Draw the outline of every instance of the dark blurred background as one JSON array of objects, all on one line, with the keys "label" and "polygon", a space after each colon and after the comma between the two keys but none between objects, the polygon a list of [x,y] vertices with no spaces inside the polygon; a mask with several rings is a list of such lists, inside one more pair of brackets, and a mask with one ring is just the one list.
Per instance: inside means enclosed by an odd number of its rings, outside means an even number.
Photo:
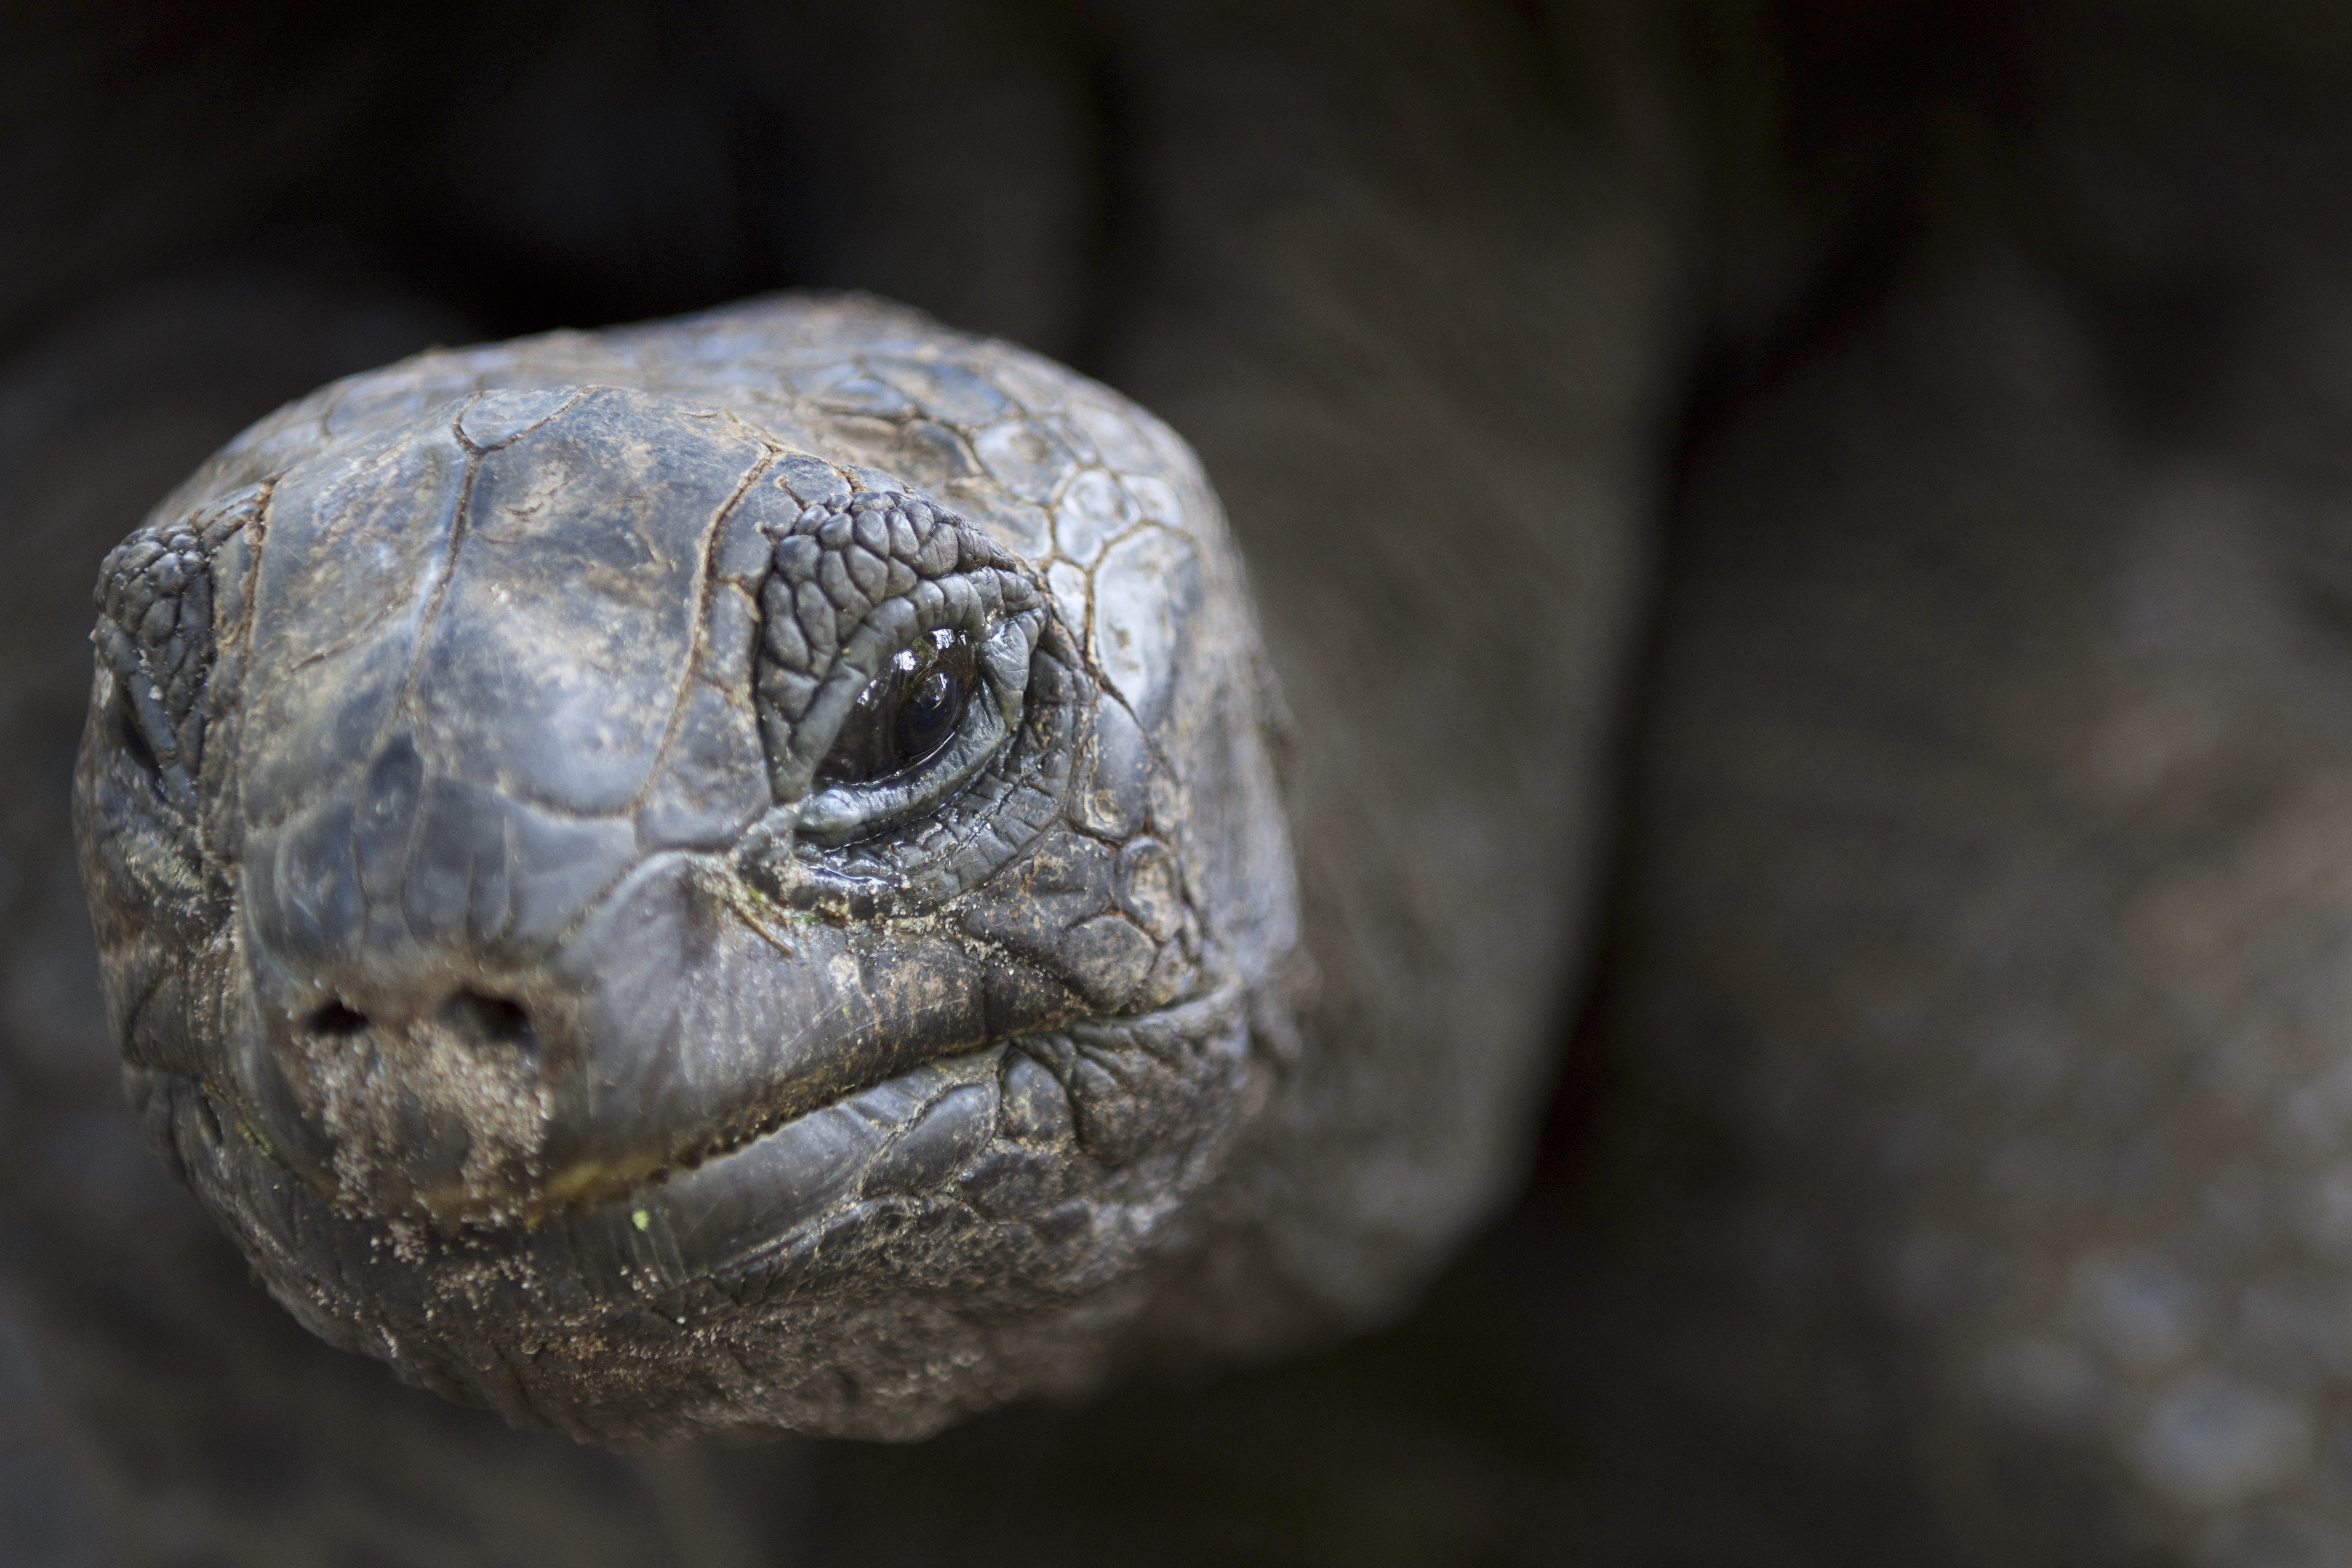
[{"label": "dark blurred background", "polygon": [[[1776,1142],[1730,1059],[1652,1052],[1661,996],[1733,995],[1702,1013],[1738,1033],[1737,986],[1681,946],[1671,837],[1706,797],[1707,694],[1725,668],[1765,692],[1727,700],[1741,722],[1794,691],[1958,756],[1980,734],[1739,626],[1755,584],[1861,574],[1813,623],[1878,605],[1887,647],[2000,574],[2098,505],[2080,478],[2227,468],[2297,496],[2333,498],[2347,475],[2352,268],[2352,13],[2319,2],[1382,0],[1171,5],[1053,0],[291,6],[93,2],[0,6],[0,1558],[12,1564],[992,1563],[1796,1564],[1969,1562],[2313,1563],[2352,1561],[2327,1401],[2271,1447],[2222,1401],[2171,1469],[2138,1416],[2041,1419],[2053,1372],[2009,1415],[1997,1383],[1946,1375],[1965,1353],[1861,1286],[1889,1177],[1809,1158],[1943,1098],[1931,1067]],[[1424,331],[1430,416],[1507,409],[1533,433],[1590,384],[1612,400],[1646,559],[1591,951],[1559,955],[1561,1065],[1519,1196],[1394,1328],[1299,1362],[977,1418],[929,1443],[612,1456],[446,1406],[303,1336],[161,1171],[120,1108],[64,816],[86,684],[87,588],[100,553],[209,450],[283,399],[425,346],[644,319],[803,284],[872,289],[1133,389],[1197,438],[1254,549],[1223,446],[1181,413],[1226,374],[1218,335],[1328,309],[1349,332]],[[1945,538],[1884,569],[1805,508],[1822,465],[1929,501],[2000,470],[2012,425],[2050,447]],[[2252,547],[2307,589],[2295,613],[2333,637],[2352,584],[2331,515]],[[1590,360],[1535,366],[1446,328],[1470,293],[1499,343],[1554,308],[1616,321]],[[1748,1213],[1802,1191],[1818,1289],[1732,1263]],[[1922,781],[1881,815],[1820,790],[1820,810],[1909,843],[1951,823]],[[1824,992],[1882,928],[1858,894],[1800,963]],[[1338,373],[1286,325],[1233,371],[1279,389]],[[1998,671],[1927,653],[1921,689],[2030,691],[2058,653]],[[1363,259],[1357,293],[1301,282],[1293,226]],[[1614,247],[1562,303],[1545,258],[1589,230]],[[2206,832],[2091,804],[2068,846],[2110,832]],[[1804,916],[1735,887],[1720,903],[1756,926]],[[2299,1398],[2343,1372],[2326,1357],[2276,1375]],[[2025,612],[1969,634],[2040,648]],[[2108,1220],[2085,1209],[2066,1246],[2098,1253]],[[2056,605],[2060,590],[1993,588],[1996,605]],[[1973,885],[1967,845],[1927,884]],[[1970,843],[2008,854],[1998,810]],[[2210,822],[2263,816],[2242,791]],[[2037,399],[2063,382],[2085,422]]]}]

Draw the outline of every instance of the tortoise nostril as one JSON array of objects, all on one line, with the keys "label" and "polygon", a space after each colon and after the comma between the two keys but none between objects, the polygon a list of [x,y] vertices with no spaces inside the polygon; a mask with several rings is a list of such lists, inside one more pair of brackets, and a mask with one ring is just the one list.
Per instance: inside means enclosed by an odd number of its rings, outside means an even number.
[{"label": "tortoise nostril", "polygon": [[332,1037],[346,1037],[357,1034],[367,1027],[368,1020],[365,1016],[340,1001],[332,1001],[317,1009],[307,1021],[307,1027],[310,1033]]},{"label": "tortoise nostril", "polygon": [[535,1049],[540,1042],[530,1014],[522,1005],[509,999],[467,989],[454,994],[441,1009],[445,1021],[464,1037],[481,1044],[509,1046],[527,1051]]}]

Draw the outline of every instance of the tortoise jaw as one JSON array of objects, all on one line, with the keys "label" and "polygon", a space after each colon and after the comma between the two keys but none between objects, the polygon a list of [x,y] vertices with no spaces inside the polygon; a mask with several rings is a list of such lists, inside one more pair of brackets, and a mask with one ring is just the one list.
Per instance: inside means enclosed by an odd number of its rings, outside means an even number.
[{"label": "tortoise jaw", "polygon": [[[330,1184],[308,1179],[216,1088],[184,1071],[131,1067],[126,1080],[155,1141],[288,1301],[306,1316],[372,1316],[387,1303],[494,1291],[521,1331],[573,1299],[597,1318],[640,1300],[769,1266],[844,1213],[941,1194],[1025,1224],[1043,1226],[1077,1165],[1122,1167],[1157,1142],[1181,1140],[1189,1129],[1143,1103],[1095,1102],[1117,1077],[1083,1094],[1073,1038],[1098,1063],[1123,1056],[1140,1065],[1177,1039],[1215,1042],[1192,1064],[1219,1075],[1248,1075],[1248,990],[1233,984],[1152,1013],[1077,1022],[1065,1034],[1004,1038],[926,1060],[780,1121],[732,1146],[688,1162],[644,1155],[561,1167],[541,1184],[527,1221],[430,1223],[418,1208],[382,1216],[341,1203]],[[530,1280],[563,1280],[564,1290],[541,1300]]]},{"label": "tortoise jaw", "polygon": [[1097,1011],[1074,989],[1003,955],[935,915],[847,923],[781,908],[747,883],[730,856],[667,851],[635,865],[532,973],[509,973],[457,947],[409,945],[297,968],[259,934],[244,943],[244,1040],[220,1080],[277,1158],[355,1217],[449,1227],[537,1226],[740,1151],[929,1062],[982,1048],[1006,1033],[1057,1026]]}]

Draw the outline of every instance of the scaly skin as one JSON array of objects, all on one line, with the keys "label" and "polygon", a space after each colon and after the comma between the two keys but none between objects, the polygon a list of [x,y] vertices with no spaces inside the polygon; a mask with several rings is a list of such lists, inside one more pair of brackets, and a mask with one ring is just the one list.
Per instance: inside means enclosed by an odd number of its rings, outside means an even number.
[{"label": "scaly skin", "polygon": [[[1083,1386],[1116,1356],[1160,1278],[1255,1222],[1231,1176],[1297,1047],[1297,895],[1265,732],[1271,700],[1242,580],[1215,500],[1184,445],[1130,403],[1035,357],[862,298],[762,301],[654,326],[431,354],[336,384],[254,426],[163,503],[102,573],[96,682],[75,799],[110,1012],[150,1135],[304,1323],[444,1393],[607,1442],[798,1429],[905,1437],[1024,1391]],[[960,638],[965,688],[951,739],[846,779],[827,774],[894,667]]]}]

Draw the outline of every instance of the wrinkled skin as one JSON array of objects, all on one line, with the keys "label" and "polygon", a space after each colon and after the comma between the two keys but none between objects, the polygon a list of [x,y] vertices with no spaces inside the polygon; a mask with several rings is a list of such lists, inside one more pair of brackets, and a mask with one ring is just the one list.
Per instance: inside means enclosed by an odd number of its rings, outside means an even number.
[{"label": "wrinkled skin", "polygon": [[[784,299],[641,329],[432,354],[331,386],[242,434],[108,559],[76,813],[109,999],[136,1106],[168,1159],[305,1323],[433,1388],[604,1441],[810,1430],[903,1437],[1020,1392],[1084,1385],[1129,1331],[1157,1280],[1253,1225],[1229,1166],[1259,1136],[1281,1060],[1297,1056],[1296,886],[1267,746],[1272,698],[1223,521],[1190,452],[1148,414],[1045,362],[874,301]],[[899,682],[946,681],[919,744]]]},{"label": "wrinkled skin", "polygon": [[[38,54],[12,100],[62,129],[8,272],[8,504],[26,531],[0,626],[11,680],[7,1230],[0,1241],[0,1512],[65,1561],[891,1561],[2327,1563],[2345,1557],[2338,895],[2342,205],[2352,47],[2337,8],[2301,4],[1644,7],[1668,69],[1597,6],[940,6],[907,3],[654,22],[615,7],[435,30],[376,11],[272,38]],[[1276,1142],[1265,1170],[1378,1147],[1401,1157],[1346,1189],[1284,1176],[1288,1321],[1332,1322],[1411,1270],[1375,1245],[1316,1255],[1317,1237],[1447,1235],[1516,1181],[1542,1059],[1479,1044],[1545,1040],[1591,956],[1601,962],[1534,1191],[1396,1331],[1287,1368],[978,1417],[912,1448],[828,1444],[620,1458],[499,1429],[300,1334],[140,1147],[115,1086],[63,843],[62,783],[87,697],[89,565],[202,455],[286,396],[425,345],[676,313],[795,281],[867,287],[1057,355],[1151,407],[1196,447],[1230,513],[1295,727],[1284,771],[1306,948],[1321,980],[1301,1036],[1345,1042],[1317,1136]],[[1596,810],[1624,828],[1601,921],[1585,923]],[[1183,1279],[1160,1298],[1193,1329],[1231,1334]]]}]

